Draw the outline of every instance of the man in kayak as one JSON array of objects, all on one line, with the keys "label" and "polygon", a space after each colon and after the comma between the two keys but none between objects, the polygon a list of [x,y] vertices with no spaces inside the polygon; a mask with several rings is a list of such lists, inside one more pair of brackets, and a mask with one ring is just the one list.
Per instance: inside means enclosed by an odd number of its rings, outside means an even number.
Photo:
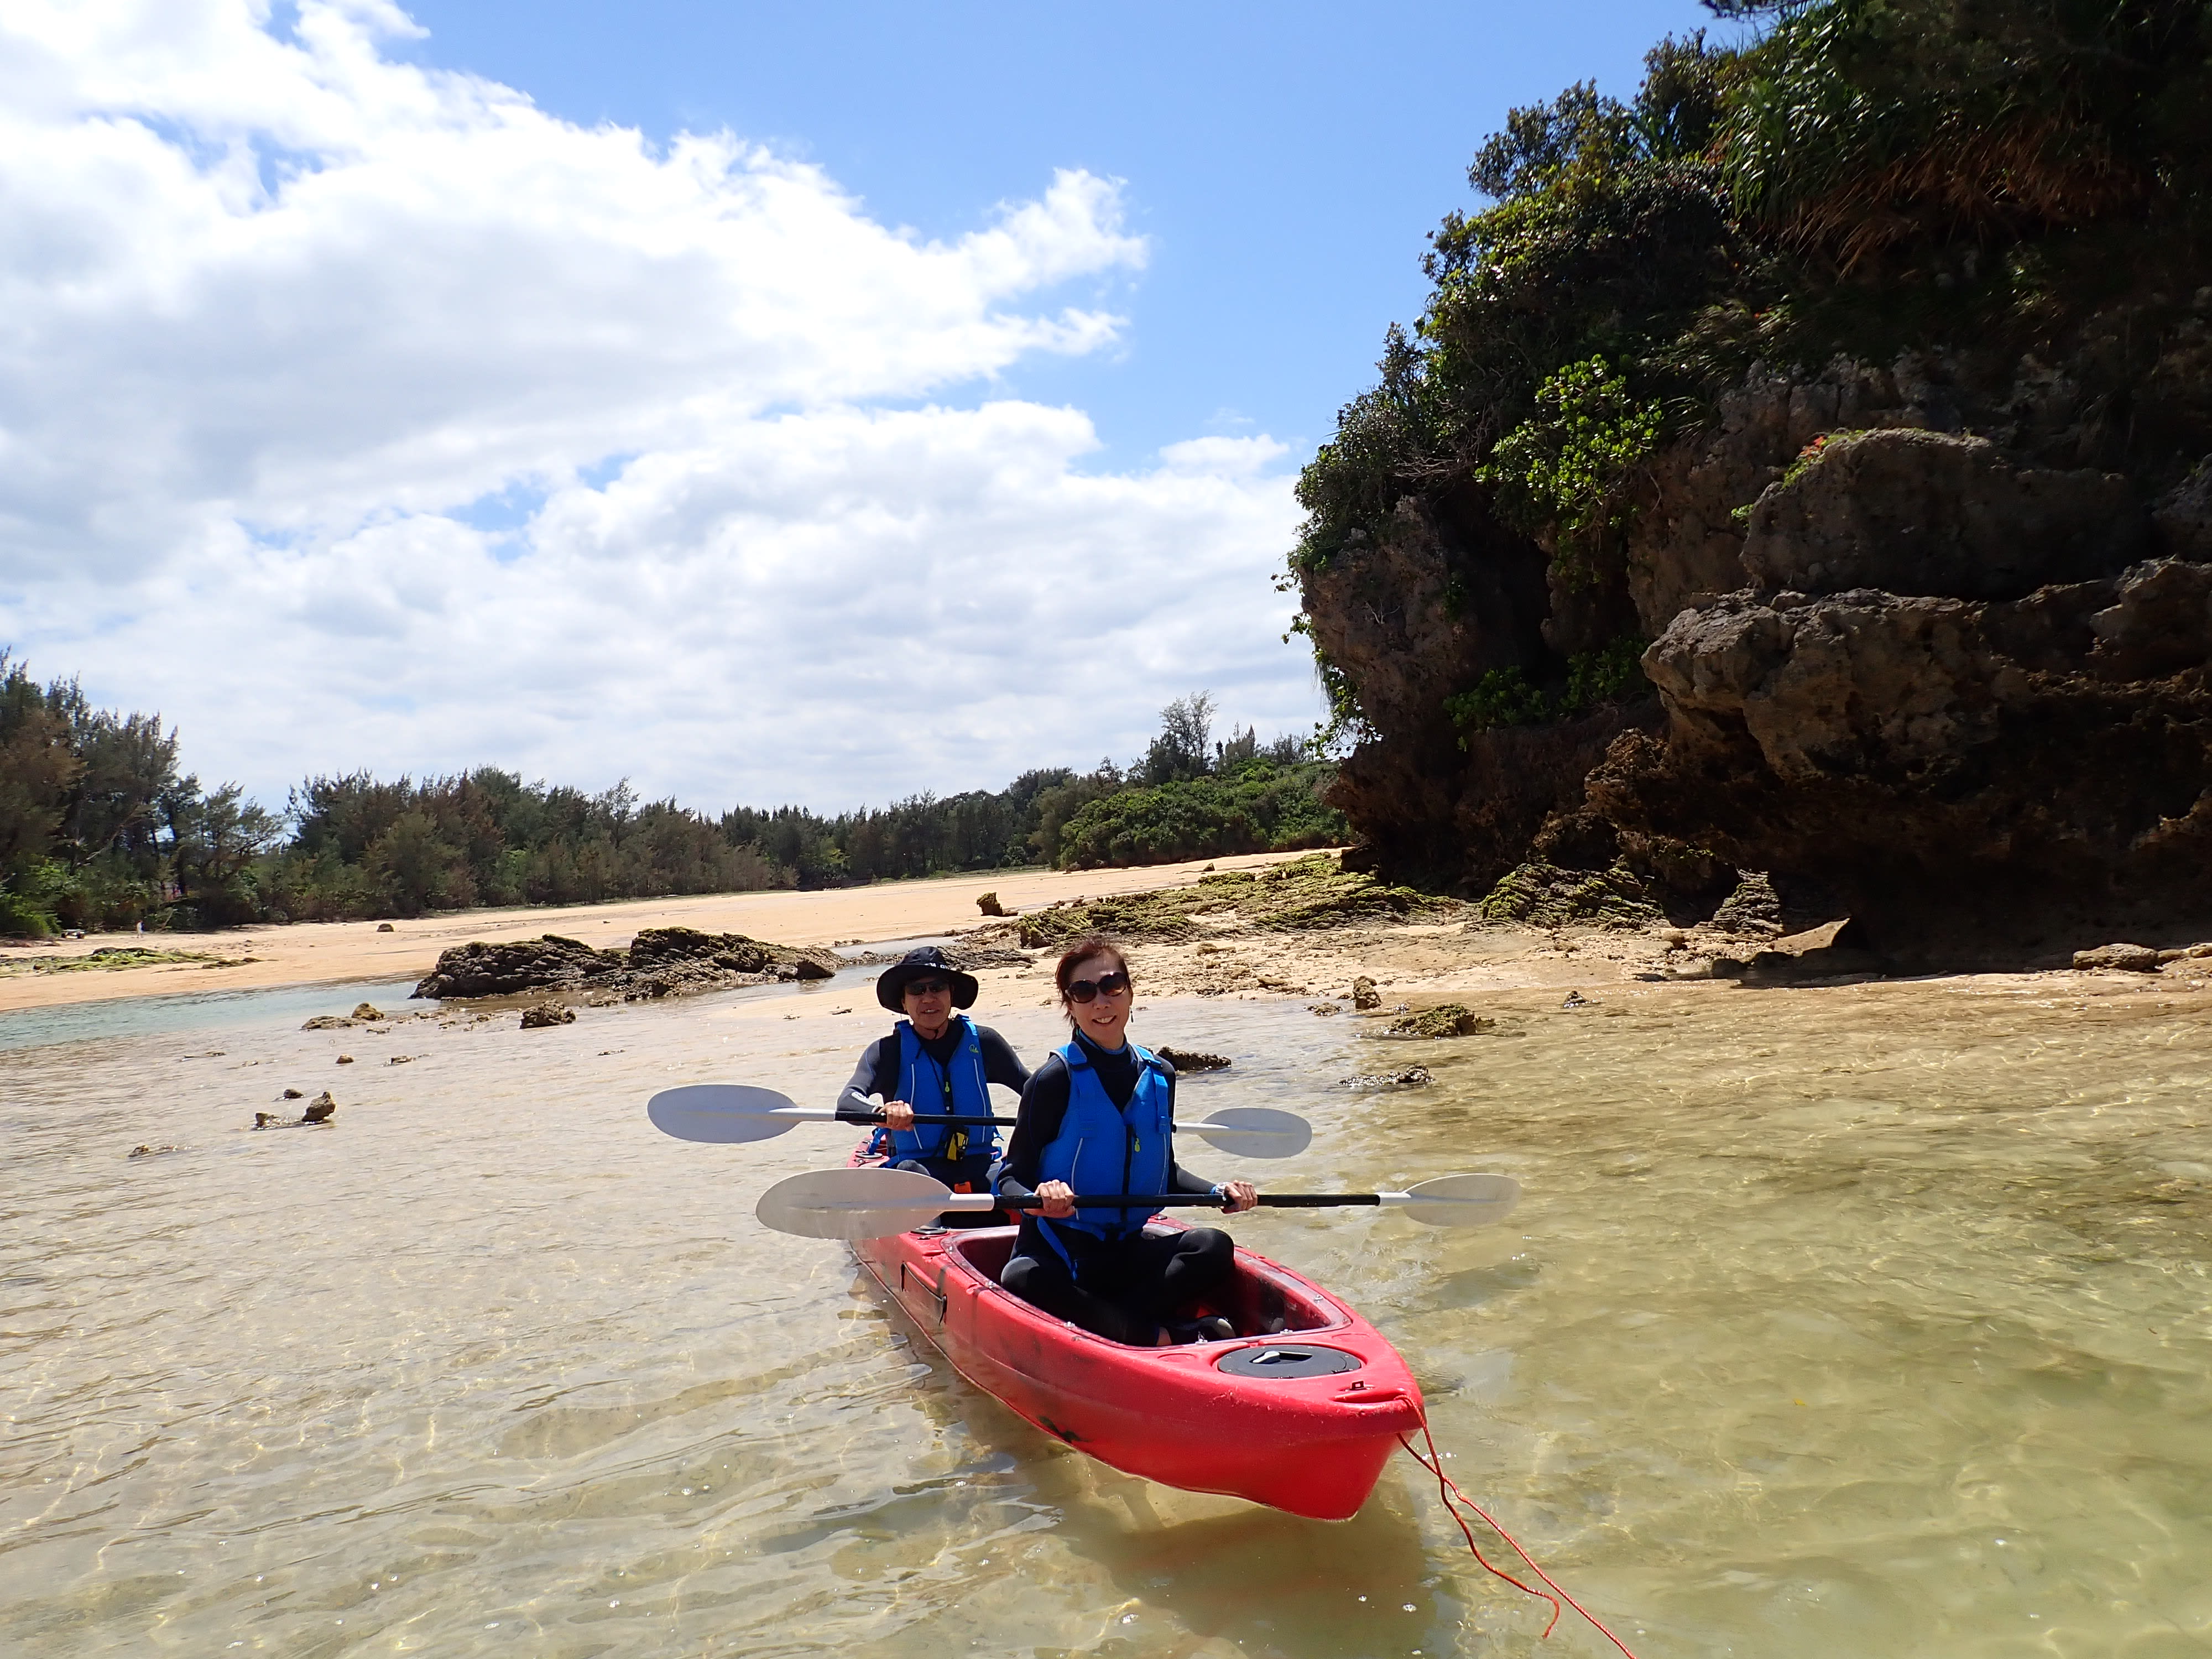
[{"label": "man in kayak", "polygon": [[1176,1079],[1172,1066],[1126,1038],[1133,990],[1126,960],[1111,941],[1095,935],[1076,942],[1060,959],[1055,977],[1073,1039],[1044,1061],[1025,1086],[1006,1158],[993,1179],[1002,1197],[1042,1199],[1042,1212],[1028,1211],[1000,1283],[1023,1299],[1109,1340],[1141,1347],[1234,1336],[1228,1321],[1216,1316],[1180,1326],[1170,1316],[1224,1281],[1233,1269],[1233,1241],[1219,1229],[1197,1228],[1152,1237],[1144,1230],[1156,1208],[1081,1206],[1081,1194],[1192,1192],[1220,1194],[1230,1213],[1254,1207],[1257,1193],[1249,1182],[1212,1183],[1176,1164],[1170,1143]]},{"label": "man in kayak", "polygon": [[[980,990],[975,978],[955,968],[937,946],[910,951],[878,977],[876,988],[879,1004],[905,1016],[889,1035],[869,1045],[837,1101],[839,1120],[884,1125],[879,1141],[891,1167],[919,1170],[961,1192],[983,1192],[999,1151],[989,1085],[1021,1091],[1031,1075],[999,1033],[952,1011],[973,1006]],[[979,1119],[969,1124],[915,1121],[915,1112]],[[879,1115],[871,1095],[884,1102]]]}]

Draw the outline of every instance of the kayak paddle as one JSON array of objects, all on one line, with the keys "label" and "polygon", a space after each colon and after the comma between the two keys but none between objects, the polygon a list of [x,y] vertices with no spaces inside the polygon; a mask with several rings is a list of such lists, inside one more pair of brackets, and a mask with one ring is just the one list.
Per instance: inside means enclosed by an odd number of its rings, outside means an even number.
[{"label": "kayak paddle", "polygon": [[[767,1139],[783,1133],[801,1121],[838,1121],[834,1107],[799,1107],[781,1093],[752,1085],[691,1085],[660,1091],[648,1101],[648,1116],[655,1127],[675,1138],[712,1144],[737,1144]],[[1259,1158],[1291,1158],[1305,1150],[1311,1139],[1311,1125],[1294,1114],[1263,1107],[1222,1109],[1200,1121],[1175,1124],[1176,1131],[1196,1135],[1220,1151]],[[917,1112],[916,1123],[978,1123],[1010,1126],[1016,1121],[1009,1117],[980,1118]]]},{"label": "kayak paddle", "polygon": [[[1042,1208],[1041,1199],[1001,1200],[990,1194],[961,1194],[923,1173],[884,1168],[854,1168],[805,1172],[786,1178],[769,1188],[757,1204],[757,1218],[766,1227],[795,1236],[860,1241],[932,1225],[942,1212]],[[1502,1220],[1517,1204],[1520,1186],[1510,1176],[1493,1174],[1462,1174],[1434,1178],[1402,1191],[1347,1194],[1259,1194],[1260,1206],[1308,1208],[1382,1206],[1404,1208],[1413,1218],[1433,1225],[1479,1226]],[[1226,1200],[1215,1194],[1086,1195],[1078,1201],[1086,1207],[1224,1206]]]}]

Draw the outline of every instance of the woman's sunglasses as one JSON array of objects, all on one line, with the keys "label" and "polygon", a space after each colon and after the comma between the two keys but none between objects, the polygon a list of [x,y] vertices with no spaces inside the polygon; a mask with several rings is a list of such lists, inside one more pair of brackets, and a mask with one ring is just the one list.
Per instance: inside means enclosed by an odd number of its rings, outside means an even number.
[{"label": "woman's sunglasses", "polygon": [[1103,974],[1096,980],[1072,980],[1066,988],[1068,1000],[1079,1004],[1087,1004],[1101,994],[1109,997],[1116,996],[1129,991],[1131,981],[1127,970],[1115,970]]}]

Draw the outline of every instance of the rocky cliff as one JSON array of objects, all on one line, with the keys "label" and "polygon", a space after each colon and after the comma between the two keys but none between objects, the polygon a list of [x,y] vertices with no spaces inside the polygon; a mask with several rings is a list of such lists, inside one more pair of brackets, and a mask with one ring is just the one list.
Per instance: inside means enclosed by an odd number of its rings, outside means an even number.
[{"label": "rocky cliff", "polygon": [[[2129,57],[2142,86],[2212,87],[2194,13],[2151,5],[2164,33],[2088,33],[2055,49],[2029,9],[1997,4],[1964,46],[1953,13],[1910,3],[1881,14],[1815,0],[1742,52],[1667,42],[1633,107],[1579,89],[1514,118],[1473,170],[1501,205],[1440,231],[1419,345],[1394,335],[1382,386],[1352,404],[1300,485],[1310,516],[1294,559],[1313,643],[1352,745],[1337,788],[1370,868],[1481,897],[1520,868],[1497,898],[1588,890],[1698,918],[1759,871],[1802,921],[1849,915],[1889,949],[1973,935],[2055,949],[2120,919],[2212,920],[2212,288],[2196,218],[2208,147],[2196,124],[2139,115],[2118,82],[2084,102],[2089,68],[2037,82],[2049,63]],[[1975,98],[1968,70],[2069,129],[2067,143],[2143,169],[2126,188],[2028,204],[2020,171],[1984,177],[1958,136]],[[1776,155],[1767,90],[1796,76],[1804,95],[1856,76],[1869,94],[1826,138],[1844,161]],[[1801,192],[1761,198],[1744,182],[1755,165]]]}]

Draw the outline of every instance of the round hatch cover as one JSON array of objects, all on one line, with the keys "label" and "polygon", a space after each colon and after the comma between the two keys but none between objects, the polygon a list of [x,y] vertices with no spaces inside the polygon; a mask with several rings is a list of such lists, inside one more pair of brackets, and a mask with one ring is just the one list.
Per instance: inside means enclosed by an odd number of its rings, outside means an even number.
[{"label": "round hatch cover", "polygon": [[1363,1368],[1364,1362],[1355,1354],[1334,1347],[1300,1343],[1276,1343],[1238,1349],[1225,1354],[1215,1363],[1218,1370],[1242,1376],[1286,1379],[1310,1377],[1347,1372]]}]

